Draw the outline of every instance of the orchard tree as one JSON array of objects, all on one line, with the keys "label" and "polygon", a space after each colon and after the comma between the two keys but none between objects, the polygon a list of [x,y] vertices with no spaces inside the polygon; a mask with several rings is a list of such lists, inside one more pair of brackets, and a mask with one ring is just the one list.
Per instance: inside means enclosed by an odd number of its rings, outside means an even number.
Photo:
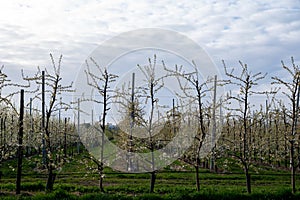
[{"label": "orchard tree", "polygon": [[288,137],[290,134],[290,130],[291,124],[287,121],[289,121],[288,113],[288,109],[285,105],[282,100],[279,100],[278,105],[278,109],[277,109],[280,115],[280,123],[279,125],[280,131],[283,135],[282,137],[284,138],[283,143],[284,141],[283,147],[283,151],[282,156],[284,159],[285,168],[288,168],[288,164],[290,160],[289,157],[290,152],[289,151],[289,142]]},{"label": "orchard tree", "polygon": [[189,119],[187,123],[192,127],[195,134],[193,145],[189,150],[183,157],[182,160],[195,167],[196,179],[196,187],[197,191],[200,191],[200,187],[199,172],[201,158],[202,154],[201,151],[206,152],[210,148],[209,153],[213,147],[209,147],[208,137],[209,135],[209,126],[211,115],[209,106],[205,106],[205,102],[204,98],[207,94],[213,90],[209,87],[209,83],[212,83],[213,79],[210,78],[206,81],[201,81],[200,74],[195,63],[193,61],[193,70],[190,72],[186,72],[182,66],[175,66],[175,69],[168,68],[163,61],[164,69],[168,72],[168,76],[172,76],[176,78],[180,87],[181,91],[177,91],[177,95],[183,102],[181,106],[185,108],[187,104],[190,109],[186,109],[185,113],[188,113],[188,117]]},{"label": "orchard tree", "polygon": [[144,118],[138,120],[142,121],[141,122],[141,126],[145,128],[148,135],[148,143],[147,147],[150,151],[151,157],[150,163],[151,167],[150,172],[151,176],[150,187],[150,193],[153,193],[156,179],[156,175],[155,154],[154,155],[155,147],[155,142],[154,138],[156,130],[160,126],[159,121],[155,121],[155,116],[159,111],[159,103],[158,94],[164,86],[164,76],[158,75],[157,72],[158,72],[156,62],[156,56],[155,54],[152,62],[150,58],[148,60],[148,65],[142,66],[138,65],[139,70],[141,71],[144,77],[144,82],[146,86],[139,87],[138,90],[141,91],[141,95],[139,97],[143,101],[144,105],[147,105],[149,100],[149,115],[139,116]]},{"label": "orchard tree", "polygon": [[252,163],[251,154],[251,146],[252,144],[250,140],[251,138],[251,128],[253,124],[251,117],[250,107],[251,107],[250,97],[255,94],[262,94],[262,92],[255,91],[255,87],[259,81],[265,78],[266,74],[262,74],[261,72],[253,74],[248,68],[247,64],[243,64],[241,61],[239,62],[242,72],[239,74],[234,73],[234,69],[229,72],[224,61],[223,63],[226,75],[230,80],[227,80],[228,84],[238,87],[239,91],[235,94],[229,94],[227,99],[229,103],[234,103],[238,105],[236,109],[233,104],[229,109],[232,113],[237,119],[239,123],[234,127],[238,129],[239,145],[236,149],[237,149],[233,156],[238,159],[243,167],[246,178],[247,193],[251,193],[251,181],[249,169]]},{"label": "orchard tree", "polygon": [[[18,113],[17,109],[13,103],[12,98],[16,95],[20,93],[24,96],[24,88],[30,87],[29,82],[22,84],[14,83],[8,78],[7,74],[3,72],[4,66],[0,67],[0,109],[1,107],[0,116],[0,125],[1,123],[0,130],[0,166],[2,165],[2,161],[12,155],[17,147],[18,147],[17,155],[18,159],[17,176],[16,186],[17,184],[16,193],[19,194],[20,192],[21,175],[22,165],[22,156],[23,146],[22,142],[23,136],[23,121],[21,118],[23,118],[23,112]],[[9,122],[9,118],[15,116],[19,116],[20,118],[20,123],[17,123],[17,126],[13,126],[16,125],[13,121]],[[16,131],[14,127],[19,128],[18,141],[13,140],[14,132]],[[9,130],[10,128],[11,133],[9,138],[8,136]],[[2,175],[2,171],[0,171],[0,179]],[[19,88],[23,88],[20,92]],[[20,98],[23,100],[20,102],[24,102],[24,99]],[[22,105],[19,106],[23,109]],[[7,139],[10,138],[10,141]]]},{"label": "orchard tree", "polygon": [[283,116],[279,107],[275,106],[273,112],[273,120],[274,124],[273,126],[274,134],[272,134],[276,137],[273,139],[274,151],[274,156],[277,167],[281,167],[281,163],[283,162],[285,164],[287,169],[288,155],[288,142],[286,141],[285,126],[282,119],[284,117]]},{"label": "orchard tree", "polygon": [[[0,110],[1,108],[0,117],[1,122],[0,139],[0,168],[2,164],[2,161],[9,157],[8,156],[10,151],[10,146],[12,146],[12,143],[9,143],[6,139],[8,115],[10,111],[9,107],[12,106],[10,99],[11,99],[11,94],[6,95],[2,94],[6,91],[2,91],[10,85],[10,80],[9,80],[7,75],[3,71],[4,67],[3,65],[0,69]],[[2,171],[0,169],[0,180],[2,175]]]},{"label": "orchard tree", "polygon": [[[24,123],[24,88],[30,88],[30,82],[26,79],[26,84],[20,83],[12,83],[11,81],[5,73],[3,73],[3,65],[0,69],[0,100],[1,114],[0,112],[1,120],[1,136],[0,140],[1,142],[0,147],[1,149],[0,162],[13,154],[15,150],[13,149],[17,149],[17,169],[16,190],[16,194],[20,194],[21,188],[22,164],[23,153],[24,147],[23,143]],[[19,107],[21,112],[16,111],[18,110],[12,102],[12,98],[19,93],[20,95],[20,103]],[[27,90],[26,93],[31,93],[36,91]],[[18,128],[18,133],[15,138],[15,136],[16,128]],[[10,135],[8,138],[9,129],[10,131]],[[13,118],[19,118],[18,121]],[[0,170],[0,176],[3,174]],[[24,79],[23,71],[22,73],[23,79]],[[9,122],[10,116],[12,120]],[[19,88],[23,88],[20,91]]]},{"label": "orchard tree", "polygon": [[[276,76],[271,78],[275,81],[271,82],[274,84],[280,85],[284,88],[282,92],[288,100],[289,104],[282,107],[283,108],[287,108],[287,110],[282,110],[286,116],[285,122],[287,130],[289,133],[286,138],[290,144],[290,158],[291,176],[291,180],[292,192],[295,193],[296,191],[295,178],[296,180],[296,170],[299,165],[299,161],[297,158],[297,154],[299,154],[296,150],[299,145],[299,133],[297,129],[299,113],[300,88],[300,70],[299,66],[295,64],[293,57],[291,58],[292,66],[290,67],[286,66],[282,60],[282,66],[284,70],[288,73],[290,79],[281,78]],[[290,125],[287,124],[290,123]]]},{"label": "orchard tree", "polygon": [[143,132],[142,126],[144,122],[145,112],[143,109],[143,103],[141,100],[141,92],[135,88],[135,73],[132,73],[132,78],[131,82],[125,83],[119,88],[115,90],[116,95],[114,99],[114,102],[117,107],[118,117],[121,119],[113,119],[117,122],[119,130],[118,132],[117,141],[118,146],[127,151],[126,157],[127,163],[127,171],[131,172],[139,169],[138,161],[133,157],[133,152],[141,151],[143,148],[143,141],[139,138],[135,136],[140,136]]},{"label": "orchard tree", "polygon": [[86,63],[87,68],[85,71],[87,79],[87,82],[89,86],[96,90],[96,92],[100,95],[100,99],[96,98],[88,99],[84,99],[84,101],[92,101],[101,105],[101,117],[99,127],[100,125],[100,129],[96,128],[98,134],[100,134],[100,158],[98,159],[91,157],[90,158],[93,162],[97,164],[97,167],[99,175],[99,185],[101,192],[104,192],[103,183],[104,174],[103,173],[104,165],[104,161],[105,135],[107,127],[106,123],[108,112],[110,109],[110,105],[112,102],[113,94],[113,90],[110,85],[117,80],[118,76],[108,72],[107,68],[99,66],[97,62],[93,58],[89,58],[95,67],[96,70],[92,70],[87,60]]},{"label": "orchard tree", "polygon": [[[43,144],[43,155],[46,168],[48,172],[48,176],[46,186],[46,191],[52,191],[56,175],[57,174],[53,171],[57,168],[57,164],[63,164],[61,163],[54,163],[57,151],[55,153],[52,147],[52,141],[53,133],[51,129],[51,119],[52,115],[59,110],[63,106],[65,110],[69,109],[71,105],[59,101],[59,95],[67,93],[73,92],[72,87],[72,83],[69,85],[62,85],[61,69],[62,55],[59,58],[57,66],[52,54],[50,54],[51,61],[52,63],[53,71],[47,71],[49,70],[42,71],[39,67],[36,74],[32,77],[25,77],[24,79],[31,82],[35,82],[39,86],[42,88],[42,91],[37,93],[34,99],[36,98],[42,101],[42,122]],[[50,97],[46,103],[46,96]]]},{"label": "orchard tree", "polygon": [[[158,163],[158,159],[163,159],[154,151],[157,150],[157,143],[155,135],[159,133],[164,116],[164,113],[160,112],[166,107],[164,105],[160,105],[159,99],[159,95],[164,86],[164,75],[158,72],[161,72],[156,63],[156,54],[153,59],[154,60],[148,59],[148,64],[142,66],[138,64],[137,66],[138,72],[139,86],[135,87],[132,81],[131,88],[132,91],[123,93],[126,85],[119,89],[115,104],[119,105],[118,112],[121,116],[121,120],[118,121],[120,129],[128,133],[127,142],[126,162],[128,163],[127,170],[132,171],[137,171],[139,167],[143,171],[150,172],[150,193],[154,192],[157,170],[162,162]],[[136,151],[142,154],[132,154],[133,151]]]}]

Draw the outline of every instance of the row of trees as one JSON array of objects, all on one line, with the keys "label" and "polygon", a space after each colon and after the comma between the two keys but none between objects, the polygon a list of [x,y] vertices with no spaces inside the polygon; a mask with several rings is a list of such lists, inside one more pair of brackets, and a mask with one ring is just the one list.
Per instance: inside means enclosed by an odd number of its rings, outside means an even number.
[{"label": "row of trees", "polygon": [[[195,166],[197,178],[197,187],[200,191],[199,172],[201,154],[200,151],[203,146],[207,146],[208,143],[204,144],[207,139],[208,130],[206,126],[204,110],[202,99],[210,90],[207,86],[208,82],[200,83],[200,76],[195,65],[192,72],[185,73],[182,67],[177,67],[174,69],[163,64],[163,73],[158,73],[162,71],[156,63],[156,55],[153,60],[149,59],[148,65],[143,66],[137,65],[137,69],[140,73],[142,84],[136,87],[134,85],[134,77],[131,84],[127,82],[119,88],[111,89],[111,83],[115,81],[118,76],[109,73],[107,68],[99,66],[95,60],[90,59],[96,70],[91,70],[92,66],[87,63],[86,73],[88,80],[88,85],[94,88],[98,93],[98,99],[90,99],[102,105],[102,116],[99,130],[100,136],[95,135],[93,141],[97,141],[100,147],[98,157],[100,166],[103,166],[105,162],[112,162],[111,153],[105,154],[105,150],[108,146],[105,140],[105,122],[112,104],[117,107],[117,111],[120,116],[116,124],[120,129],[123,135],[127,134],[127,137],[118,137],[123,140],[116,142],[125,148],[126,152],[120,151],[115,151],[117,155],[113,161],[114,165],[123,162],[120,160],[126,160],[127,164],[125,171],[134,171],[133,163],[139,163],[139,169],[150,172],[150,192],[154,191],[155,180],[157,171],[162,167],[162,163],[167,163],[174,155],[169,151],[175,148],[180,151],[185,150],[190,146],[194,146],[189,151],[194,153],[185,157]],[[164,89],[166,81],[178,82],[178,88],[182,91],[179,97],[181,104],[175,107],[173,99],[173,107],[171,108],[164,102],[160,103],[160,92]],[[96,147],[89,143],[89,151],[94,151]],[[137,157],[133,158],[132,151],[140,153]],[[102,176],[100,176],[100,187],[103,192],[102,180]],[[99,167],[99,175],[103,174],[103,167]],[[163,134],[164,142],[168,141],[168,144],[162,144],[162,136]],[[197,140],[193,142],[193,134]],[[85,140],[86,135],[80,136]],[[169,145],[169,148],[162,148]],[[178,141],[174,143],[176,137]]]},{"label": "row of trees", "polygon": [[[158,156],[157,151],[161,150],[178,137],[181,140],[174,143],[182,148],[178,151],[186,152],[179,159],[195,167],[197,190],[200,190],[199,168],[201,159],[209,154],[214,166],[214,159],[219,156],[235,158],[240,163],[245,173],[247,190],[251,194],[251,181],[250,170],[251,166],[258,163],[289,167],[291,168],[291,177],[292,191],[295,192],[295,176],[296,170],[299,165],[299,135],[297,131],[298,126],[300,86],[299,88],[300,76],[299,68],[292,58],[292,66],[288,67],[282,62],[283,67],[289,74],[289,79],[278,77],[272,77],[272,84],[279,85],[283,90],[265,91],[259,91],[255,88],[267,75],[260,73],[252,73],[246,64],[240,63],[240,73],[230,72],[223,61],[226,76],[225,80],[217,80],[213,77],[202,78],[195,63],[189,68],[182,66],[168,66],[162,61],[163,68],[158,69],[156,62],[156,56],[144,66],[137,65],[137,69],[143,78],[141,86],[134,86],[134,77],[131,82],[118,88],[114,83],[118,80],[119,75],[110,73],[108,68],[100,66],[95,60],[91,58],[91,65],[87,60],[85,74],[87,81],[87,85],[97,92],[97,95],[86,98],[83,94],[79,101],[96,103],[100,105],[100,110],[95,114],[100,116],[99,123],[93,124],[93,135],[87,134],[80,135],[83,140],[93,140],[97,147],[98,156],[91,158],[98,166],[100,188],[103,192],[103,169],[106,162],[112,162],[116,165],[124,159],[127,163],[127,171],[134,170],[133,163],[139,162],[140,167],[150,172],[150,192],[154,191],[156,175],[163,160],[169,161],[174,155],[162,150],[162,154]],[[63,86],[61,74],[61,55],[57,65],[50,54],[53,70],[49,72],[38,69],[37,73],[31,77],[22,75],[25,84],[13,84],[1,70],[0,77],[1,133],[0,131],[1,161],[10,157],[16,155],[15,148],[20,140],[16,133],[20,132],[16,125],[22,126],[24,133],[24,149],[27,155],[35,151],[43,154],[43,165],[48,173],[46,189],[52,191],[55,178],[55,169],[62,164],[67,155],[67,146],[79,141],[74,130],[75,126],[65,118],[63,123],[59,116],[61,111],[71,109],[71,103],[63,103],[62,98],[65,93],[73,92],[72,85]],[[117,143],[126,152],[113,150],[107,155],[105,148],[111,147],[106,137],[108,117],[114,105],[118,105],[117,112],[121,120],[116,121],[116,126],[120,128],[119,135],[123,135]],[[14,92],[5,96],[3,92],[9,88],[17,91],[21,86],[31,98],[28,104],[29,109],[22,118],[23,126],[18,119],[20,115],[11,99],[20,93]],[[171,80],[176,85],[178,90],[173,92],[173,107],[160,100],[160,92],[164,90],[166,82]],[[216,95],[216,88],[231,84],[235,93],[230,92],[222,97],[217,104]],[[250,97],[254,95],[265,95],[267,99],[266,104],[259,107]],[[146,160],[132,157],[134,152],[147,153]],[[275,96],[282,91],[286,97],[283,101]],[[217,121],[216,112],[223,108],[224,118],[221,114]],[[38,102],[42,106],[32,107],[32,102]],[[221,135],[221,140],[215,145],[218,135]],[[206,98],[213,93],[213,98]],[[178,99],[175,106],[174,99]],[[85,128],[83,124],[78,128]],[[112,152],[115,154],[112,161]],[[141,138],[139,134],[146,135]]]},{"label": "row of trees", "polygon": [[[50,71],[37,69],[39,70],[32,77],[26,76],[22,73],[22,78],[25,84],[16,84],[9,80],[7,75],[3,72],[4,68],[1,68],[0,95],[1,102],[0,103],[1,108],[0,119],[1,123],[0,132],[0,149],[1,147],[0,159],[1,163],[5,160],[18,157],[18,164],[17,169],[18,175],[17,181],[16,194],[20,193],[20,182],[22,162],[22,154],[24,150],[27,156],[41,153],[43,158],[41,163],[36,168],[40,170],[46,170],[48,175],[46,190],[51,191],[53,187],[55,176],[54,170],[58,168],[68,159],[67,148],[77,142],[78,138],[75,126],[68,118],[61,119],[61,111],[69,109],[71,105],[62,101],[62,94],[68,92],[72,92],[71,85],[64,87],[61,83],[62,78],[60,74],[61,63],[62,55],[59,59],[57,67],[53,57],[50,53],[50,55],[53,67]],[[16,106],[14,102],[19,95],[21,104]],[[26,103],[24,96],[29,96]]]},{"label": "row of trees", "polygon": [[[128,88],[115,91],[109,89],[111,80],[108,75],[108,69],[103,70],[93,59],[94,64],[98,67],[101,76],[96,79],[91,86],[97,88],[102,99],[99,103],[103,106],[104,114],[102,120],[107,116],[111,104],[121,104],[118,114],[123,115],[122,121],[117,125],[127,133],[130,133],[129,137],[124,137],[120,144],[128,151],[145,149],[151,153],[149,158],[151,177],[150,192],[153,192],[157,170],[158,158],[155,157],[155,153],[159,148],[160,137],[155,137],[155,134],[165,133],[166,129],[173,134],[167,134],[171,137],[165,139],[171,141],[178,133],[183,132],[189,136],[186,130],[193,132],[191,139],[193,143],[180,159],[195,167],[197,190],[200,190],[199,173],[200,161],[207,152],[213,150],[210,156],[224,156],[234,158],[240,163],[245,173],[247,190],[251,194],[251,183],[250,168],[255,164],[274,164],[291,168],[291,179],[292,191],[295,192],[295,172],[299,164],[299,136],[297,132],[297,125],[299,98],[299,68],[292,59],[292,66],[288,67],[282,62],[283,68],[289,73],[290,81],[277,77],[272,77],[272,84],[280,86],[281,90],[277,89],[266,91],[258,91],[256,87],[267,75],[260,72],[256,73],[251,72],[246,64],[240,63],[240,72],[229,71],[223,61],[226,76],[224,80],[214,81],[213,77],[205,80],[201,79],[195,63],[193,63],[193,68],[189,70],[182,66],[169,67],[163,61],[164,73],[158,72],[155,55],[153,60],[149,59],[148,66],[137,66],[144,78],[143,86],[134,88],[134,84],[127,83]],[[159,93],[165,86],[166,79],[171,77],[179,85],[180,91],[175,92],[174,98],[180,99],[176,106],[176,110],[180,117],[170,118],[167,112],[161,112],[164,104],[159,102]],[[217,86],[221,87],[225,85],[231,85],[233,91],[222,97],[217,105],[215,98],[206,98]],[[218,124],[224,125],[218,131],[222,136],[217,146],[211,141],[216,138],[216,107],[224,110],[226,117],[220,116]],[[252,99],[252,95],[262,95],[266,97],[266,105],[259,105]],[[105,146],[102,139],[100,163],[104,163],[107,158],[103,154]],[[148,135],[147,139],[140,139],[131,135],[136,132]],[[283,99],[275,98],[281,91],[287,97]],[[127,162],[131,162],[130,155],[126,155]],[[111,74],[115,82],[116,75]],[[145,107],[150,113],[145,114]],[[162,131],[156,132],[159,126]],[[123,91],[132,91],[130,94]],[[110,97],[105,95],[110,92]],[[159,116],[157,122],[155,116]],[[92,76],[90,72],[86,74]],[[106,132],[102,129],[102,133]]]},{"label": "row of trees", "polygon": [[[218,86],[230,85],[239,92],[229,93],[220,100],[220,105],[215,105],[216,101],[208,100],[204,97],[212,92],[212,83],[217,83],[211,78],[205,80],[201,79],[195,63],[192,71],[186,71],[181,67],[168,67],[163,63],[165,74],[155,75],[156,57],[151,61],[149,58],[149,65],[138,68],[144,76],[146,87],[135,87],[135,101],[128,101],[122,102],[126,111],[122,110],[128,120],[127,126],[132,128],[133,122],[135,127],[145,127],[148,138],[144,146],[151,152],[151,177],[150,192],[153,192],[156,172],[155,153],[158,141],[154,136],[154,129],[162,125],[154,123],[154,116],[160,111],[154,109],[162,105],[158,105],[159,98],[157,98],[159,92],[164,86],[164,78],[171,77],[177,80],[181,90],[175,94],[182,101],[175,107],[182,115],[174,120],[162,120],[164,124],[172,123],[171,133],[175,129],[179,132],[184,130],[184,126],[192,121],[193,129],[188,129],[194,132],[194,142],[181,159],[195,167],[197,190],[200,190],[199,175],[200,158],[207,149],[214,149],[212,155],[232,157],[238,161],[245,172],[247,191],[251,194],[251,185],[250,168],[257,163],[291,167],[291,179],[292,191],[296,192],[295,181],[295,175],[296,169],[299,165],[299,137],[297,133],[299,112],[299,68],[292,59],[292,66],[288,67],[282,62],[283,68],[289,73],[290,81],[277,77],[272,77],[273,84],[282,88],[266,91],[258,91],[256,87],[267,75],[260,72],[256,73],[251,72],[246,64],[240,63],[240,71],[236,74],[234,70],[230,72],[223,61],[227,79],[217,81]],[[219,122],[224,127],[218,130],[222,137],[216,148],[213,144],[208,145],[213,136],[212,127],[216,130],[214,117],[217,106],[222,106],[227,117],[220,117]],[[253,95],[262,95],[266,97],[266,104],[258,106],[252,99]],[[142,112],[143,98],[150,101],[150,114],[146,115]],[[139,147],[143,145],[138,139],[130,136],[122,144],[139,144]],[[102,96],[107,100],[101,101],[107,110],[109,100]],[[286,96],[282,99],[276,98],[276,94],[282,93]],[[160,119],[167,119],[167,115],[160,114]],[[187,109],[186,105],[191,105],[192,109]],[[126,149],[132,149],[131,145]],[[133,88],[128,87],[127,91]],[[110,103],[115,103],[112,99]]]},{"label": "row of trees", "polygon": [[[19,113],[15,113],[14,111],[7,108],[1,112],[0,121],[0,144],[1,150],[0,157],[2,161],[14,158],[16,154],[17,135],[19,126]],[[38,110],[26,111],[26,106],[23,120],[24,124],[23,126],[24,130],[23,142],[24,140],[24,151],[26,156],[34,155],[37,153],[42,153],[42,135],[41,122],[42,116]],[[72,142],[76,142],[78,137],[75,132],[76,132],[74,123],[71,123],[69,118],[62,118],[60,121],[58,117],[53,116],[50,120],[50,125],[49,129],[52,134],[50,138],[52,144],[51,147],[52,150],[57,149],[60,147],[65,148],[64,144],[68,147]],[[66,136],[66,142],[63,140]]]},{"label": "row of trees", "polygon": [[[299,116],[299,102],[300,90],[299,86],[300,72],[299,66],[295,64],[293,57],[292,60],[292,66],[288,67],[282,62],[283,69],[288,73],[288,77],[272,77],[272,84],[282,88],[268,91],[259,91],[254,87],[258,85],[260,80],[264,79],[266,75],[259,73],[251,73],[247,65],[240,62],[242,71],[239,75],[232,72],[228,72],[224,62],[225,74],[230,78],[229,83],[238,86],[239,92],[235,95],[230,95],[228,98],[229,102],[236,101],[238,106],[235,108],[229,106],[227,116],[225,119],[222,137],[219,144],[220,155],[227,156],[231,156],[237,159],[243,167],[246,176],[247,190],[251,194],[251,186],[249,168],[257,163],[280,167],[284,166],[291,169],[291,184],[293,194],[296,190],[295,183],[295,174],[296,170],[299,166],[300,157],[299,146],[299,137],[297,121]],[[255,109],[254,105],[256,102],[251,101],[251,97],[254,95],[266,95],[265,105],[260,105],[260,109]],[[277,98],[281,93],[285,95],[283,99]]]}]

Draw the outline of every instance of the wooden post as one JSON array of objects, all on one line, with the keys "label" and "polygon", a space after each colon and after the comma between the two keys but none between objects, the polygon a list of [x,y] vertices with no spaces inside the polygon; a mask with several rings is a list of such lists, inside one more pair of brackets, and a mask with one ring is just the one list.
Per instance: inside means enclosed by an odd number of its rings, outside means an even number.
[{"label": "wooden post", "polygon": [[132,152],[133,140],[132,136],[134,124],[135,111],[134,100],[134,95],[135,89],[134,91],[135,83],[135,73],[132,73],[132,86],[131,99],[130,122],[130,134],[128,140],[129,138],[129,147],[128,164],[128,171],[132,171],[133,169],[132,156]]},{"label": "wooden post", "polygon": [[[29,137],[28,137],[30,142],[31,142],[33,131],[33,123],[32,108],[32,98],[30,98],[30,107],[29,111],[30,119],[30,126]],[[32,142],[29,146],[29,154],[31,154]]]},{"label": "wooden post", "polygon": [[61,149],[62,144],[61,143],[61,139],[60,139],[62,131],[61,133],[61,117],[62,103],[62,97],[60,97],[60,107],[58,111],[59,111],[58,120],[58,127],[57,136],[59,139],[59,140],[58,144]]},{"label": "wooden post", "polygon": [[91,113],[91,124],[93,127],[94,123],[94,112],[92,108]]},{"label": "wooden post", "polygon": [[65,118],[64,121],[64,158],[67,158],[67,118]]},{"label": "wooden post", "polygon": [[176,129],[175,125],[176,127],[175,122],[175,101],[173,97],[172,102],[172,116],[173,124],[172,122],[173,126],[173,135],[175,135]]},{"label": "wooden post", "polygon": [[80,100],[78,97],[78,120],[77,118],[78,122],[78,134],[77,138],[78,136],[77,141],[77,152],[79,155],[80,151],[80,134],[79,136],[80,132]]},{"label": "wooden post", "polygon": [[42,71],[42,125],[41,123],[42,129],[42,149],[43,163],[45,166],[46,162],[46,157],[45,140],[45,71]]},{"label": "wooden post", "polygon": [[20,194],[21,189],[21,185],[22,167],[23,147],[23,127],[24,109],[24,91],[22,88],[21,92],[20,101],[20,108],[19,125],[18,141],[18,145],[17,156],[18,157],[17,164],[17,170],[16,187],[16,194]]},{"label": "wooden post", "polygon": [[0,141],[0,146],[4,145],[3,144],[3,118],[0,119],[1,126],[0,127],[1,127],[0,134],[0,138],[1,136]]},{"label": "wooden post", "polygon": [[7,118],[5,114],[3,121],[3,130],[4,144],[6,144],[7,143],[6,138],[7,134],[6,136],[6,118]]},{"label": "wooden post", "polygon": [[211,144],[212,152],[211,150],[212,155],[211,156],[210,169],[211,171],[215,170],[215,158],[214,154],[215,148],[216,132],[216,105],[217,83],[217,75],[215,75],[214,84],[213,98],[212,121],[212,129]]}]

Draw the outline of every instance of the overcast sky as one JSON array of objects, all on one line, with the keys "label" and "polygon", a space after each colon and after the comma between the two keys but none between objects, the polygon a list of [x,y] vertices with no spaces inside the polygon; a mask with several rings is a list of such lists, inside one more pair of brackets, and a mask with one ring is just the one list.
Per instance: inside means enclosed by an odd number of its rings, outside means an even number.
[{"label": "overcast sky", "polygon": [[217,1],[201,1],[197,0],[183,1],[176,1],[166,0],[157,2],[144,0],[138,1],[123,0],[105,1],[89,0],[79,1],[57,0],[48,1],[32,0],[12,0],[1,2],[0,23],[0,65],[5,65],[6,70],[13,79],[19,77],[20,70],[24,69],[26,73],[32,73],[37,66],[46,67],[51,66],[49,53],[53,53],[54,57],[58,58],[63,53],[63,73],[67,81],[72,81],[77,74],[81,65],[94,49],[104,41],[125,31],[129,31],[141,28],[162,28],[179,32],[197,42],[211,57],[216,66],[223,70],[221,60],[223,59],[231,66],[238,66],[238,60],[248,63],[250,70],[268,72],[270,77],[282,73],[280,60],[290,63],[290,57],[294,56],[297,63],[300,59],[300,0],[287,0],[283,1],[273,0],[258,1],[254,0],[245,0],[233,1],[229,0]]}]

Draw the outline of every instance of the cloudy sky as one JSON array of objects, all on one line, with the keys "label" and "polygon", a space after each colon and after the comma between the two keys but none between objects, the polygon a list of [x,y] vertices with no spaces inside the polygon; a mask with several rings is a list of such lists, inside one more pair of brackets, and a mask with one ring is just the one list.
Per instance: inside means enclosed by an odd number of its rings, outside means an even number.
[{"label": "cloudy sky", "polygon": [[146,0],[136,1],[126,0],[103,1],[91,0],[78,1],[58,0],[47,1],[33,0],[11,0],[1,2],[0,23],[0,64],[5,66],[8,73],[13,79],[19,77],[21,68],[27,73],[32,73],[37,66],[50,67],[49,53],[53,53],[54,57],[58,58],[63,53],[63,73],[67,81],[72,81],[77,74],[81,65],[94,49],[104,41],[123,32],[143,28],[161,28],[176,31],[188,37],[198,43],[210,56],[217,67],[223,70],[221,60],[223,59],[231,66],[238,65],[237,61],[242,60],[254,71],[258,70],[269,73],[269,77],[282,74],[280,61],[284,60],[288,64],[291,56],[295,57],[296,62],[300,60],[300,0],[287,0],[283,1],[271,0],[260,1],[254,0],[234,0],[214,1],[204,0],[176,1],[166,0],[157,2]]}]

